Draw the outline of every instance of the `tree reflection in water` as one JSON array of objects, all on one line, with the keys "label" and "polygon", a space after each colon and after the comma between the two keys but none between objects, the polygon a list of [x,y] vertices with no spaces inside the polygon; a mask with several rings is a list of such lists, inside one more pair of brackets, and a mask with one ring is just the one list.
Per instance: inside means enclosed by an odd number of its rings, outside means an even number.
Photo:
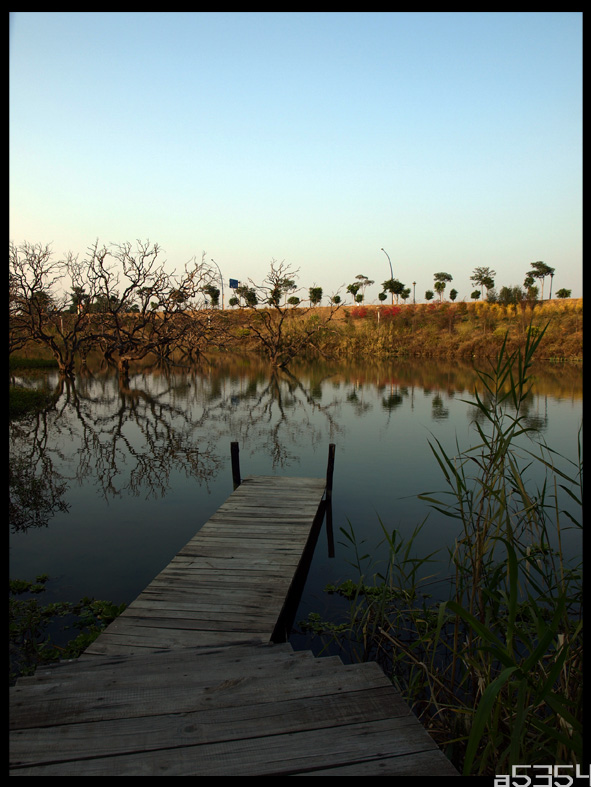
[{"label": "tree reflection in water", "polygon": [[[20,572],[79,570],[72,601],[91,592],[118,601],[131,601],[199,528],[231,492],[230,442],[239,442],[244,474],[324,475],[329,442],[337,444],[333,512],[335,535],[349,520],[372,549],[380,516],[388,528],[415,528],[426,512],[417,508],[416,496],[426,488],[440,488],[440,478],[428,446],[429,431],[448,444],[460,433],[468,435],[475,409],[463,403],[471,398],[476,375],[470,363],[404,359],[389,363],[304,363],[272,372],[262,360],[218,356],[213,362],[188,368],[136,365],[124,376],[97,368],[69,379],[55,374],[18,380],[26,385],[53,386],[53,404],[44,411],[10,423],[10,518],[12,555]],[[551,443],[565,439],[556,449],[571,455],[576,439],[582,393],[582,369],[563,365],[535,373],[535,390],[528,402],[530,423],[539,427]],[[348,557],[337,546],[337,557],[328,567],[320,547],[307,580],[316,604],[325,582],[348,577]],[[453,535],[440,522],[424,530],[429,553]],[[50,550],[61,552],[50,565]]]},{"label": "tree reflection in water", "polygon": [[178,473],[204,486],[217,476],[227,457],[228,443],[220,441],[226,436],[269,454],[274,468],[282,468],[297,459],[297,446],[303,440],[314,443],[324,439],[325,433],[310,416],[322,414],[331,439],[340,431],[333,414],[334,404],[324,405],[288,370],[273,370],[266,376],[258,372],[239,379],[238,391],[225,370],[193,368],[189,371],[159,367],[158,371],[110,375],[56,376],[51,407],[10,424],[10,520],[13,531],[47,524],[55,512],[69,509],[63,498],[72,483],[96,487],[106,500],[126,494],[156,499],[166,496],[172,475]]}]

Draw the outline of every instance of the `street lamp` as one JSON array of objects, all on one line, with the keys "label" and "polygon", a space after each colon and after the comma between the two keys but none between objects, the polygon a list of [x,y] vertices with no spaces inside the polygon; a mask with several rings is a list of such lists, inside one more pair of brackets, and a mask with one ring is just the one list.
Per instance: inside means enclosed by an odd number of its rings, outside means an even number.
[{"label": "street lamp", "polygon": [[[391,279],[393,282],[393,273],[392,264],[390,258],[388,254],[383,247],[381,249],[386,255],[388,259],[390,267],[391,275]],[[392,290],[392,305],[393,303],[394,293]]]},{"label": "street lamp", "polygon": [[212,258],[211,260],[214,264],[218,270],[220,277],[221,288],[222,306],[222,311],[224,308],[224,296],[223,283],[223,279],[220,268],[219,267],[216,261]]}]

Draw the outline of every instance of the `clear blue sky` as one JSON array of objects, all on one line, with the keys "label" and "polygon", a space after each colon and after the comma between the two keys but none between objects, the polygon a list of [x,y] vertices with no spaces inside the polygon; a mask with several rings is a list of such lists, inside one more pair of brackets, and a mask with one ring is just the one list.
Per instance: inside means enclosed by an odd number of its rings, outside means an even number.
[{"label": "clear blue sky", "polygon": [[460,298],[469,299],[473,286],[468,279],[477,265],[495,269],[497,287],[522,283],[530,262],[540,260],[555,268],[554,292],[563,286],[582,296],[582,14],[578,12],[404,13],[233,13],[12,12],[10,20],[10,240],[52,244],[57,257],[69,250],[81,253],[98,238],[101,243],[147,240],[161,244],[171,270],[204,251],[218,263],[225,278],[261,280],[273,258],[299,269],[299,283],[334,291],[362,274],[377,282],[365,295],[374,301],[390,271],[384,248],[392,260],[395,278],[415,285],[418,302],[439,270],[450,273]]}]

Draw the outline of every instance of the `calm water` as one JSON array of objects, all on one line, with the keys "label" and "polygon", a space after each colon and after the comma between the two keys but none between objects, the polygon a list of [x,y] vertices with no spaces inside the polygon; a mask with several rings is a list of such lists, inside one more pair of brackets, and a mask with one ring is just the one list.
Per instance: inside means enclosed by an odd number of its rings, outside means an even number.
[{"label": "calm water", "polygon": [[[381,523],[408,536],[430,514],[417,541],[417,550],[426,554],[451,545],[457,532],[453,521],[427,508],[416,495],[445,488],[441,472],[428,445],[435,437],[452,454],[475,443],[474,408],[461,400],[472,398],[475,375],[469,364],[414,360],[384,364],[301,365],[287,374],[270,375],[264,365],[238,359],[216,367],[168,372],[154,370],[132,373],[125,384],[107,372],[77,377],[74,384],[63,384],[55,373],[17,379],[31,386],[47,385],[59,394],[56,405],[41,415],[10,425],[11,468],[26,486],[34,481],[42,490],[43,509],[36,512],[19,504],[19,517],[10,523],[10,577],[28,579],[45,572],[51,577],[45,599],[76,601],[85,596],[130,603],[213,513],[232,491],[230,442],[239,441],[242,474],[325,476],[329,443],[336,443],[333,505],[335,556],[329,558],[325,528],[321,533],[297,619],[305,618],[310,610],[330,615],[334,598],[322,592],[326,583],[357,576],[350,566],[352,551],[343,547],[340,529],[351,523],[364,550],[380,557]],[[582,420],[582,367],[555,365],[537,368],[535,389],[527,404],[528,422],[538,428],[538,437],[570,460],[577,459],[577,436]],[[566,536],[566,549],[578,550],[574,536]],[[294,636],[295,645],[308,645],[305,638]]]}]

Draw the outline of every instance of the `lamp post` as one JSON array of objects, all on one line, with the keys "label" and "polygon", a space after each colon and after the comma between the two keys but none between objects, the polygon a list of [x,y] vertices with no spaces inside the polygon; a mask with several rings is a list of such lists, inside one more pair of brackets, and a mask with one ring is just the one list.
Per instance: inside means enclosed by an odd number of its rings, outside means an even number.
[{"label": "lamp post", "polygon": [[[388,254],[383,247],[381,249],[386,255],[388,259],[390,267],[391,277],[392,282],[393,280],[393,273],[392,264],[390,258]],[[392,304],[393,306],[393,302],[394,294],[392,291]]]},{"label": "lamp post", "polygon": [[211,260],[214,264],[218,270],[219,273],[221,286],[222,310],[224,309],[224,296],[223,283],[223,279],[220,268],[219,267],[216,261],[212,258]]}]

